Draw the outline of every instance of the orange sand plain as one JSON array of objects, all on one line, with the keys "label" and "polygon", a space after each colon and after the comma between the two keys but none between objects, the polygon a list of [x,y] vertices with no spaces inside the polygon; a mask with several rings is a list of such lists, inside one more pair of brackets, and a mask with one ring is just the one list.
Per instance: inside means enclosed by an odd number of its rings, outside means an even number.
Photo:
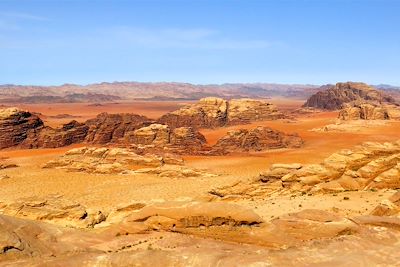
[{"label": "orange sand plain", "polygon": [[[208,169],[222,176],[207,178],[191,178],[186,180],[143,175],[133,176],[115,175],[90,175],[83,173],[70,173],[63,170],[40,168],[43,164],[62,154],[67,150],[78,145],[56,149],[20,150],[4,150],[0,152],[0,157],[8,157],[21,168],[3,170],[3,172],[13,178],[0,181],[0,193],[3,201],[34,195],[60,194],[90,207],[111,208],[124,203],[155,199],[198,198],[204,197],[212,187],[229,184],[236,179],[245,179],[257,176],[260,172],[264,171],[273,163],[289,163],[293,162],[308,163],[317,163],[330,154],[342,148],[350,148],[365,141],[389,141],[398,140],[400,136],[400,122],[394,122],[386,125],[369,128],[357,133],[331,133],[311,132],[310,129],[335,122],[337,112],[327,112],[300,117],[293,121],[268,121],[239,126],[207,130],[201,130],[211,145],[229,130],[240,128],[250,128],[259,125],[265,125],[282,131],[299,133],[305,141],[304,147],[299,149],[291,149],[275,150],[264,153],[255,153],[248,155],[238,155],[211,157],[199,156],[191,156],[185,157],[187,164],[192,167]],[[317,196],[299,197],[295,200],[285,196],[279,197],[279,201],[274,201],[276,205],[255,202],[242,204],[259,207],[262,216],[277,216],[284,212],[300,210],[299,205],[310,208],[319,207],[319,203],[324,203],[322,209],[329,209],[335,206],[347,213],[357,213],[361,211],[370,210],[381,200],[391,195],[391,191],[369,195],[370,202],[364,202],[365,193],[361,192],[345,192],[335,196]],[[109,104],[99,107],[89,107],[85,104],[25,105],[24,108],[41,113],[47,116],[65,113],[73,115],[80,115],[86,118],[93,117],[100,112],[134,112],[155,118],[166,112],[177,108],[184,103],[180,102],[134,102],[136,103]],[[301,105],[302,101],[283,101],[278,99],[274,101],[279,107],[294,109]],[[353,202],[340,203],[343,195],[350,196]],[[61,122],[56,119],[48,119],[51,124],[56,125]]]}]

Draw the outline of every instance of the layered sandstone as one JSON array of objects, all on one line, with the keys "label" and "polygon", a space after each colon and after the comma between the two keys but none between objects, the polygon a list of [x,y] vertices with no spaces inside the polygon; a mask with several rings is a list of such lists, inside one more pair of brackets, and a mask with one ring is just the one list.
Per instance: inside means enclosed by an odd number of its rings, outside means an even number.
[{"label": "layered sandstone", "polygon": [[244,99],[238,99],[226,100],[219,98],[210,97],[206,98],[200,99],[198,103],[186,106],[176,111],[166,114],[159,119],[160,123],[168,125],[172,128],[184,127],[205,128],[212,128],[235,124],[241,124],[248,123],[252,121],[269,120],[279,119],[285,117],[282,113],[278,111],[276,107],[264,100]]},{"label": "layered sandstone", "polygon": [[205,171],[191,168],[184,166],[184,160],[176,155],[164,153],[162,156],[153,154],[138,155],[132,149],[120,148],[107,148],[83,147],[74,149],[68,151],[62,156],[57,159],[47,162],[42,168],[52,168],[63,169],[67,171],[92,173],[99,174],[112,174],[135,175],[145,174],[156,175],[160,177],[177,178],[200,177],[204,178],[217,176],[216,175]]},{"label": "layered sandstone", "polygon": [[181,127],[173,129],[166,125],[158,124],[152,124],[148,126],[140,128],[127,134],[125,141],[128,144],[133,148],[142,153],[151,152],[169,152],[177,154],[194,154],[202,150],[206,144],[206,140],[204,136],[196,130],[191,127]]},{"label": "layered sandstone", "polygon": [[395,99],[385,93],[363,83],[348,82],[344,83],[337,83],[336,85],[332,86],[325,90],[320,91],[310,97],[302,107],[311,107],[328,110],[335,110],[343,108],[345,103],[358,102],[365,102],[372,103],[380,105],[385,103],[388,104],[396,104]]},{"label": "layered sandstone", "polygon": [[141,155],[136,154],[133,150],[122,148],[110,148],[102,147],[98,148],[94,147],[83,147],[81,148],[71,149],[62,156],[57,159],[50,161],[43,166],[45,168],[58,168],[65,169],[69,171],[82,171],[90,173],[113,174],[122,173],[129,170],[135,170],[148,167],[158,167],[167,164],[184,164],[182,159],[172,155],[166,155],[163,157],[151,154]]},{"label": "layered sandstone", "polygon": [[209,193],[220,198],[264,197],[273,192],[284,190],[292,190],[306,192],[339,192],[347,190],[390,189],[396,189],[400,188],[400,141],[392,143],[378,143],[368,142],[354,148],[340,151],[331,155],[322,162],[318,164],[308,164],[304,165],[296,163],[292,164],[273,164],[266,172],[262,173],[255,180],[246,182],[240,181],[230,185],[213,189]]},{"label": "layered sandstone", "polygon": [[16,108],[8,108],[0,110],[0,149],[5,148],[16,146],[23,142],[28,136],[28,131],[33,130],[39,128],[43,126],[43,121],[37,116],[26,111],[21,110]]},{"label": "layered sandstone", "polygon": [[363,103],[361,104],[356,104],[347,106],[347,105],[341,110],[340,110],[338,118],[342,120],[386,120],[390,119],[389,113],[386,107],[369,104],[367,103]]},{"label": "layered sandstone", "polygon": [[86,121],[85,124],[89,128],[85,140],[88,143],[96,144],[100,144],[117,143],[123,141],[126,134],[140,128],[151,124],[151,120],[144,116],[139,115],[135,114],[124,113],[120,114],[116,114],[100,113],[96,118]]},{"label": "layered sandstone", "polygon": [[0,203],[0,213],[3,214],[20,218],[48,222],[63,226],[83,228],[91,227],[105,220],[106,216],[101,211],[88,209],[79,203],[65,199],[60,195],[50,195],[46,197],[35,197],[21,198],[9,203]]},{"label": "layered sandstone", "polygon": [[78,143],[82,143],[85,139],[88,132],[89,127],[83,123],[79,123],[76,121],[72,121],[59,128],[52,128],[47,126],[34,129],[27,131],[27,137],[20,145],[21,148],[54,148],[66,146]]},{"label": "layered sandstone", "polygon": [[289,134],[266,127],[260,126],[249,130],[245,129],[233,130],[228,132],[227,135],[218,140],[216,144],[212,147],[211,154],[224,154],[234,152],[254,152],[282,148],[297,148],[302,147],[303,141],[299,135],[295,134]]},{"label": "layered sandstone", "polygon": [[[347,265],[350,256],[361,257],[362,262],[370,260],[391,265],[397,263],[396,254],[400,238],[394,230],[399,228],[400,221],[397,217],[379,216],[369,216],[346,217],[321,210],[309,209],[283,215],[269,221],[262,218],[253,210],[240,205],[224,202],[197,202],[178,201],[158,202],[146,204],[137,203],[112,211],[109,216],[94,229],[64,228],[57,221],[59,210],[47,209],[48,204],[37,200],[32,207],[32,201],[25,201],[30,208],[22,207],[23,213],[31,215],[33,220],[29,220],[0,215],[0,259],[4,264],[23,266],[59,265],[66,266],[76,266],[84,263],[89,266],[100,265],[134,265],[141,264],[157,266],[185,266],[224,265],[230,266],[243,265],[256,265],[260,262],[278,266],[283,260],[291,266],[313,263],[319,264],[322,258],[333,266],[344,259]],[[359,256],[355,251],[354,246],[362,246],[363,250]],[[378,247],[386,251],[384,255],[374,253]],[[38,214],[43,214],[45,218],[52,217],[45,224]],[[349,251],[343,257],[343,251]]]}]

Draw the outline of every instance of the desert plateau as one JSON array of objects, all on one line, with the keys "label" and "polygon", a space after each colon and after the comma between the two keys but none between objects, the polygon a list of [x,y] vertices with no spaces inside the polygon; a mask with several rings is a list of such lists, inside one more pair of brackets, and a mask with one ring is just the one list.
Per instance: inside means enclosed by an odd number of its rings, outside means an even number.
[{"label": "desert plateau", "polygon": [[[386,93],[363,83],[345,82],[323,88],[307,99],[226,99],[210,96],[199,100],[106,102],[93,106],[89,103],[69,104],[15,104],[0,111],[1,178],[0,183],[1,249],[0,264],[7,266],[78,266],[144,266],[265,265],[306,266],[311,263],[334,267],[343,263],[359,266],[369,263],[396,265],[400,239],[400,190],[400,124],[398,100]],[[63,124],[57,114],[67,113],[72,121]],[[323,103],[335,103],[335,107],[328,107]],[[96,115],[99,106],[102,112]]]},{"label": "desert plateau", "polygon": [[0,8],[0,267],[289,267],[400,267],[400,33],[400,1],[284,0],[257,1],[253,0],[162,0],[140,1],[1,0]]}]

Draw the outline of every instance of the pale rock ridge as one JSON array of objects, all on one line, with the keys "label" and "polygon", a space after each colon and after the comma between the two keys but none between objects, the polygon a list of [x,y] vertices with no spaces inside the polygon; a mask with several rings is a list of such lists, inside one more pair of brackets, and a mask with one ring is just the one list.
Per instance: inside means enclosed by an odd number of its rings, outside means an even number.
[{"label": "pale rock ridge", "polygon": [[396,189],[400,188],[400,141],[390,143],[379,143],[367,142],[351,150],[347,149],[333,154],[327,158],[320,164],[275,164],[253,181],[246,182],[240,181],[234,184],[211,190],[210,194],[222,198],[253,197],[263,197],[278,190],[292,190],[306,192],[338,192],[346,190],[357,190],[380,189],[386,188],[391,189]]},{"label": "pale rock ridge", "polygon": [[248,123],[252,121],[267,120],[272,120],[284,118],[283,114],[277,110],[275,106],[263,100],[246,99],[238,99],[226,100],[219,98],[209,97],[198,100],[200,102],[186,106],[176,111],[166,114],[159,119],[160,123],[169,125],[172,128],[184,127],[205,128],[211,128],[220,127],[228,125]]}]

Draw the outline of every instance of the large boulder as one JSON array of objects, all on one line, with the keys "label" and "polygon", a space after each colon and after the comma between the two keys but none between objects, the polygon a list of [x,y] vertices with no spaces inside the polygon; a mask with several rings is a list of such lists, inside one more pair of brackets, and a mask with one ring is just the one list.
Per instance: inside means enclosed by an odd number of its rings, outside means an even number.
[{"label": "large boulder", "polygon": [[5,148],[16,146],[23,142],[28,136],[28,131],[40,128],[43,126],[43,121],[37,116],[29,112],[25,111],[15,108],[8,108],[0,110],[0,149]]},{"label": "large boulder", "polygon": [[31,220],[35,220],[49,222],[63,226],[82,228],[92,227],[97,224],[105,220],[106,216],[101,211],[88,209],[79,203],[65,199],[60,195],[50,195],[45,197],[36,197],[21,198],[9,203],[0,203],[0,213],[7,215]]}]

